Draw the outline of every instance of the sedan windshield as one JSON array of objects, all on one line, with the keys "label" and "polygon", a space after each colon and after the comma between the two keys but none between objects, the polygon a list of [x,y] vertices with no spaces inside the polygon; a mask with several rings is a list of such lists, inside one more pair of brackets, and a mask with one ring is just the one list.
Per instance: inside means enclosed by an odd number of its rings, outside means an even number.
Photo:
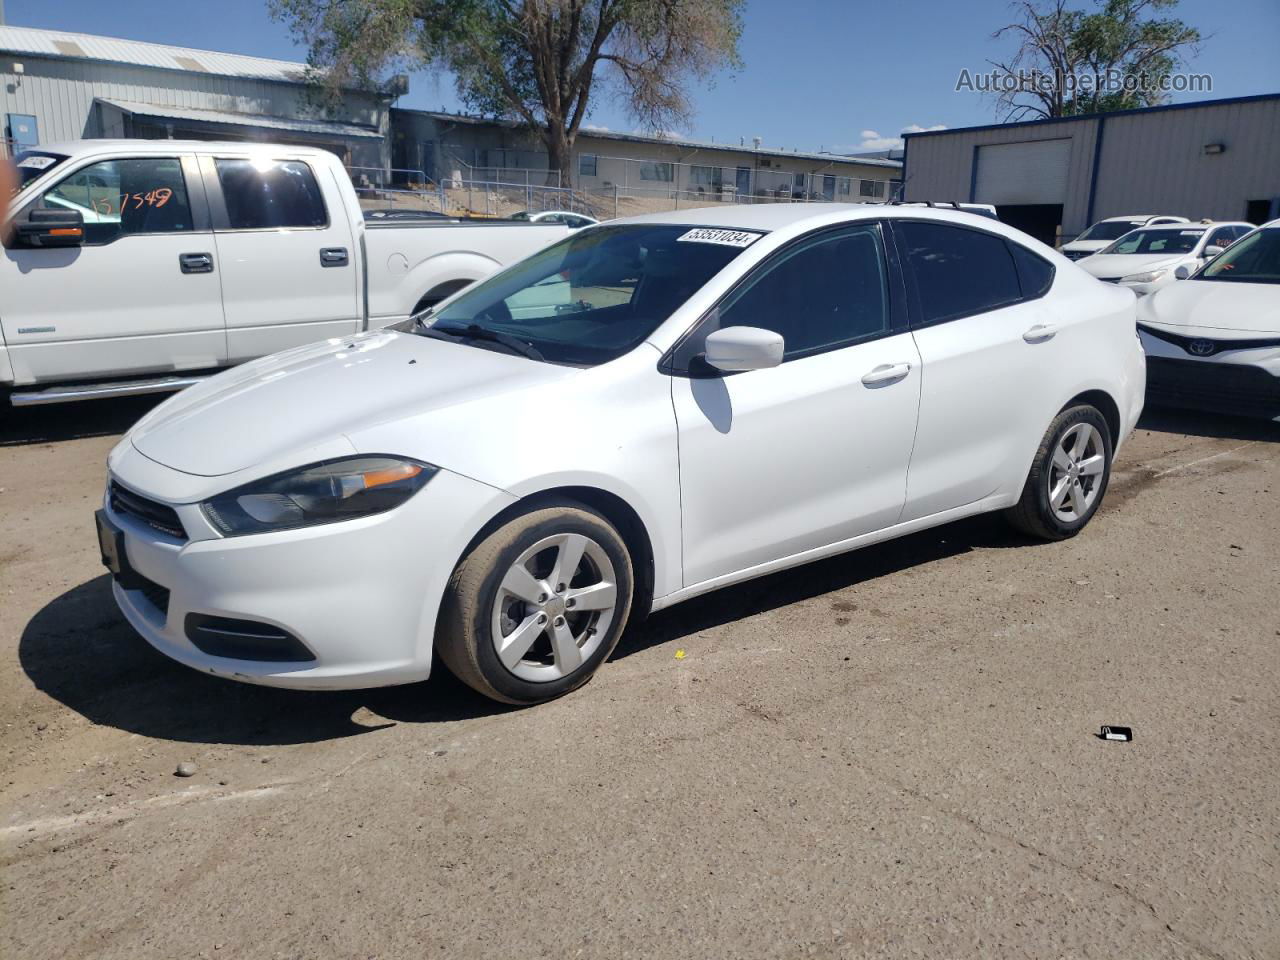
[{"label": "sedan windshield", "polygon": [[1202,280],[1280,284],[1280,227],[1256,231],[1233,245],[1209,263],[1194,279]]},{"label": "sedan windshield", "polygon": [[1193,251],[1206,231],[1202,229],[1152,229],[1132,231],[1098,253],[1103,254],[1166,254],[1189,253]]},{"label": "sedan windshield", "polygon": [[39,151],[27,151],[17,154],[15,164],[19,177],[17,192],[21,192],[27,185],[67,159],[65,155],[56,154]]},{"label": "sedan windshield", "polygon": [[1110,241],[1115,240],[1136,227],[1141,225],[1141,221],[1103,221],[1095,224],[1075,239],[1079,241]]},{"label": "sedan windshield", "polygon": [[612,360],[639,345],[668,317],[758,237],[760,233],[666,224],[622,224],[600,226],[578,233],[475,285],[434,313],[422,316],[414,331],[429,336],[452,336],[491,348],[496,344],[555,363],[594,365]]}]

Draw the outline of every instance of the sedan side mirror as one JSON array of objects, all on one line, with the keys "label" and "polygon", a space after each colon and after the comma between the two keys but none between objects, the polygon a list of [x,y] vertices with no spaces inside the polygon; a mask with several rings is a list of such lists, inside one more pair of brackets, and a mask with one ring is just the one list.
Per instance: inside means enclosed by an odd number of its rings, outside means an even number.
[{"label": "sedan side mirror", "polygon": [[1214,245],[1209,245],[1204,248],[1203,255],[1207,258],[1212,258],[1217,256],[1225,250],[1222,246]]},{"label": "sedan side mirror", "polygon": [[1193,272],[1191,267],[1185,264],[1178,266],[1175,270],[1174,275],[1176,280],[1185,280],[1189,278]]},{"label": "sedan side mirror", "polygon": [[722,371],[735,372],[763,369],[777,366],[782,362],[785,346],[784,338],[778,333],[760,328],[747,326],[730,326],[711,333],[706,337],[704,358],[707,364]]},{"label": "sedan side mirror", "polygon": [[25,246],[45,248],[79,246],[84,242],[84,223],[82,214],[78,210],[62,209],[36,208],[14,224],[18,242]]}]

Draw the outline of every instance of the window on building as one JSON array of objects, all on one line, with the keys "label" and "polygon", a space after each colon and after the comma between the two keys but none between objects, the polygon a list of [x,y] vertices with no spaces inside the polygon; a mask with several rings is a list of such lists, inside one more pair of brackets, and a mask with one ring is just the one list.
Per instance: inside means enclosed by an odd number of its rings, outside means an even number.
[{"label": "window on building", "polygon": [[924,323],[931,324],[964,317],[1015,303],[1022,298],[1018,273],[1009,248],[1001,237],[975,230],[944,224],[902,220],[896,227],[905,241],[906,257],[912,273]]},{"label": "window on building", "polygon": [[843,177],[839,179],[839,193],[842,195],[851,195],[851,189],[852,179]]},{"label": "window on building", "polygon": [[579,154],[578,172],[580,176],[597,177],[597,166],[598,156],[591,154]]},{"label": "window on building", "polygon": [[802,172],[798,172],[793,175],[793,188],[795,191],[804,192],[806,181],[806,175]]},{"label": "window on building", "polygon": [[672,182],[673,178],[673,164],[669,162],[641,162],[640,167],[640,176],[641,180]]},{"label": "window on building", "polygon": [[890,323],[886,270],[879,228],[874,225],[861,225],[804,241],[780,254],[719,310],[720,327],[740,325],[759,327],[782,334],[785,342],[784,361],[839,347],[888,332]]},{"label": "window on building", "polygon": [[859,196],[869,198],[883,198],[885,195],[885,183],[880,181],[861,179],[859,189]]},{"label": "window on building", "polygon": [[690,185],[694,187],[714,188],[718,189],[722,183],[722,171],[720,167],[694,165],[690,167]]},{"label": "window on building", "polygon": [[315,228],[327,226],[327,215],[321,191],[309,166],[301,161],[277,161],[267,162],[219,158],[215,162],[225,201],[231,229],[253,229],[303,227]]},{"label": "window on building", "polygon": [[193,229],[191,211],[180,161],[175,158],[139,158],[103,161],[81,169],[44,192],[38,202],[42,208],[78,212],[83,217],[85,243],[91,245],[105,244],[125,235],[189,231]]}]

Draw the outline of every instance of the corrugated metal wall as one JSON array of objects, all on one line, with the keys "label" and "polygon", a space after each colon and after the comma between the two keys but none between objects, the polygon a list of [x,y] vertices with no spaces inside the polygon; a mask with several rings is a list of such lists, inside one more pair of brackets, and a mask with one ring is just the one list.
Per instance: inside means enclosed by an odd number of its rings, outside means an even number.
[{"label": "corrugated metal wall", "polygon": [[[92,107],[95,96],[190,108],[290,117],[321,115],[308,101],[304,85],[86,61],[46,59],[34,56],[6,54],[0,62],[0,114],[33,114],[38,118],[40,141],[50,142],[116,134],[100,129]],[[389,111],[376,97],[353,94],[346,95],[343,115],[334,119],[376,126],[385,136],[380,147],[374,141],[380,167],[389,163],[388,129]],[[25,73],[19,76],[12,71],[15,60],[24,63]]]},{"label": "corrugated metal wall", "polygon": [[[905,194],[908,200],[986,200],[981,196],[971,196],[977,146],[1067,137],[1072,140],[1063,217],[1063,237],[1071,237],[1099,219],[1128,214],[1158,213],[1182,215],[1194,219],[1244,219],[1248,201],[1280,197],[1280,97],[1165,110],[1157,110],[1070,121],[952,131],[907,137]],[[1095,143],[1101,123],[1103,132],[1092,213],[1088,210]],[[1225,152],[1206,156],[1205,144],[1223,143]]]},{"label": "corrugated metal wall", "polygon": [[1094,121],[1050,122],[1032,126],[957,131],[908,138],[905,195],[907,200],[949,200],[991,202],[985,198],[970,194],[975,181],[976,148],[980,146],[1057,139],[1071,140],[1067,176],[1067,196],[1063,213],[1063,236],[1076,234],[1084,229],[1096,130]]},{"label": "corrugated metal wall", "polygon": [[[1095,203],[1095,219],[1131,213],[1172,213],[1192,218],[1243,219],[1247,201],[1280,197],[1280,99],[1195,108],[1116,116],[1107,119]],[[1204,154],[1204,145],[1219,142],[1226,148],[1222,154]]]}]

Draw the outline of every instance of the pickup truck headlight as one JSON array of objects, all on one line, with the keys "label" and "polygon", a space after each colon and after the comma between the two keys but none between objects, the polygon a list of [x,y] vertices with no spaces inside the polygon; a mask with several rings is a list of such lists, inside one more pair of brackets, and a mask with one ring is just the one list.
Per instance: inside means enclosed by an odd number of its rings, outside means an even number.
[{"label": "pickup truck headlight", "polygon": [[385,456],[363,456],[323,462],[256,481],[214,497],[201,505],[205,516],[225,537],[284,530],[378,514],[398,507],[424,486],[439,471],[435,466],[412,460]]},{"label": "pickup truck headlight", "polygon": [[1167,274],[1170,271],[1166,268],[1135,274],[1123,277],[1121,282],[1142,283],[1149,283],[1156,282]]}]

